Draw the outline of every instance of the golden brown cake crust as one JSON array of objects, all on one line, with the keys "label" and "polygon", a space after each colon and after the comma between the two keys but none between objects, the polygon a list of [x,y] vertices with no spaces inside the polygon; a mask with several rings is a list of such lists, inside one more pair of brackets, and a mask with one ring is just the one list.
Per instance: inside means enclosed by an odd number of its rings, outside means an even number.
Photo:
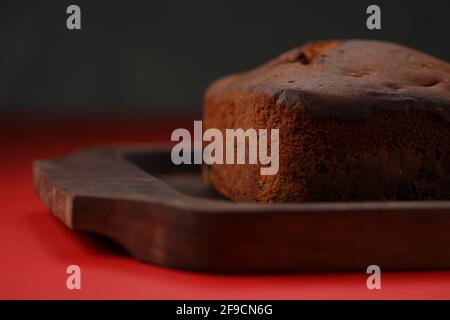
[{"label": "golden brown cake crust", "polygon": [[450,64],[409,48],[386,42],[361,40],[333,40],[304,44],[251,71],[219,79],[208,88],[205,98],[204,113],[204,128],[256,128],[280,128],[280,168],[276,176],[260,176],[258,165],[213,165],[204,171],[206,180],[222,194],[236,201],[264,201],[372,200],[389,199],[450,199]]}]

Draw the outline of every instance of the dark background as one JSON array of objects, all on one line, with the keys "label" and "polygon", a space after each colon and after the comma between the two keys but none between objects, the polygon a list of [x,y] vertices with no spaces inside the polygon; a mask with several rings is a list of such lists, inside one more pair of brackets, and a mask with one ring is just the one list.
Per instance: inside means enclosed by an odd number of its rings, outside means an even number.
[{"label": "dark background", "polygon": [[[44,0],[36,1],[0,0],[0,106],[2,113],[37,114],[120,114],[126,112],[179,115],[188,114],[200,114],[203,92],[208,83],[222,75],[251,68],[290,48],[307,41],[331,38],[369,38],[395,41],[432,54],[450,62],[450,1],[429,0],[419,2],[405,1],[302,1],[230,1],[160,1]],[[382,31],[371,31],[366,29],[366,7],[371,4],[379,4],[382,10]],[[66,28],[66,7],[71,4],[80,5],[82,13],[82,31],[71,31]]]}]

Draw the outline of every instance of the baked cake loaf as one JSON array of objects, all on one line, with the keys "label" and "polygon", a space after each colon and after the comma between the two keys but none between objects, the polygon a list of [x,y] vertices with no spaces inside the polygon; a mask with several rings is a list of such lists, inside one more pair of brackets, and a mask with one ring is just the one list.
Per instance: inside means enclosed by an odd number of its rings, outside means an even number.
[{"label": "baked cake loaf", "polygon": [[203,123],[204,129],[217,128],[224,132],[228,128],[279,129],[279,169],[276,175],[260,175],[260,165],[242,164],[214,164],[203,168],[204,179],[223,195],[235,201],[259,202],[446,199],[450,198],[450,64],[428,55],[393,43],[363,40],[331,40],[309,43],[289,51],[253,70],[219,79],[208,88],[205,97]]}]

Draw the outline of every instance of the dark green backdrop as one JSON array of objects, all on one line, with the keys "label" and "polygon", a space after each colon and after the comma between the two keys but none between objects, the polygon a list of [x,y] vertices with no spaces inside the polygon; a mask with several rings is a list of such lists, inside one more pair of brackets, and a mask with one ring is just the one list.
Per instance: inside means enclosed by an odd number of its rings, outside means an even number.
[{"label": "dark green backdrop", "polygon": [[[203,92],[208,83],[221,75],[251,68],[284,51],[305,41],[330,38],[372,38],[396,41],[430,53],[450,62],[450,1],[427,0],[422,2],[403,1],[306,1],[302,0],[290,1],[230,1],[163,1],[43,0],[37,1],[1,0],[0,5],[0,107],[3,112],[50,113],[109,113],[130,111],[177,114],[191,112],[199,113]],[[366,8],[370,4],[379,4],[382,10],[382,31],[370,31],[365,28]],[[82,31],[70,31],[65,28],[66,8],[70,4],[78,4],[82,10]]]}]

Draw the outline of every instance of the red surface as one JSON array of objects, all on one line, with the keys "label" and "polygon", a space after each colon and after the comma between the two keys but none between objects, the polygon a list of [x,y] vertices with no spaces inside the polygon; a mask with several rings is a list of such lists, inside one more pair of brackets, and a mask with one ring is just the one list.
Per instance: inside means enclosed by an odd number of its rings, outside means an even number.
[{"label": "red surface", "polygon": [[[366,286],[367,275],[363,273],[272,275],[218,275],[186,272],[167,269],[135,261],[114,245],[103,239],[87,234],[72,232],[50,214],[32,190],[31,169],[33,160],[59,156],[79,148],[107,143],[136,142],[168,142],[172,129],[181,126],[192,128],[192,122],[168,122],[152,119],[134,121],[84,120],[52,122],[32,121],[6,121],[2,119],[0,123],[1,162],[0,179],[1,220],[0,225],[0,298],[5,299],[136,299],[337,299],[450,299],[450,271],[416,272],[382,272],[382,290],[368,290]],[[77,263],[81,268],[82,290],[67,290],[66,285],[66,266]]]}]

